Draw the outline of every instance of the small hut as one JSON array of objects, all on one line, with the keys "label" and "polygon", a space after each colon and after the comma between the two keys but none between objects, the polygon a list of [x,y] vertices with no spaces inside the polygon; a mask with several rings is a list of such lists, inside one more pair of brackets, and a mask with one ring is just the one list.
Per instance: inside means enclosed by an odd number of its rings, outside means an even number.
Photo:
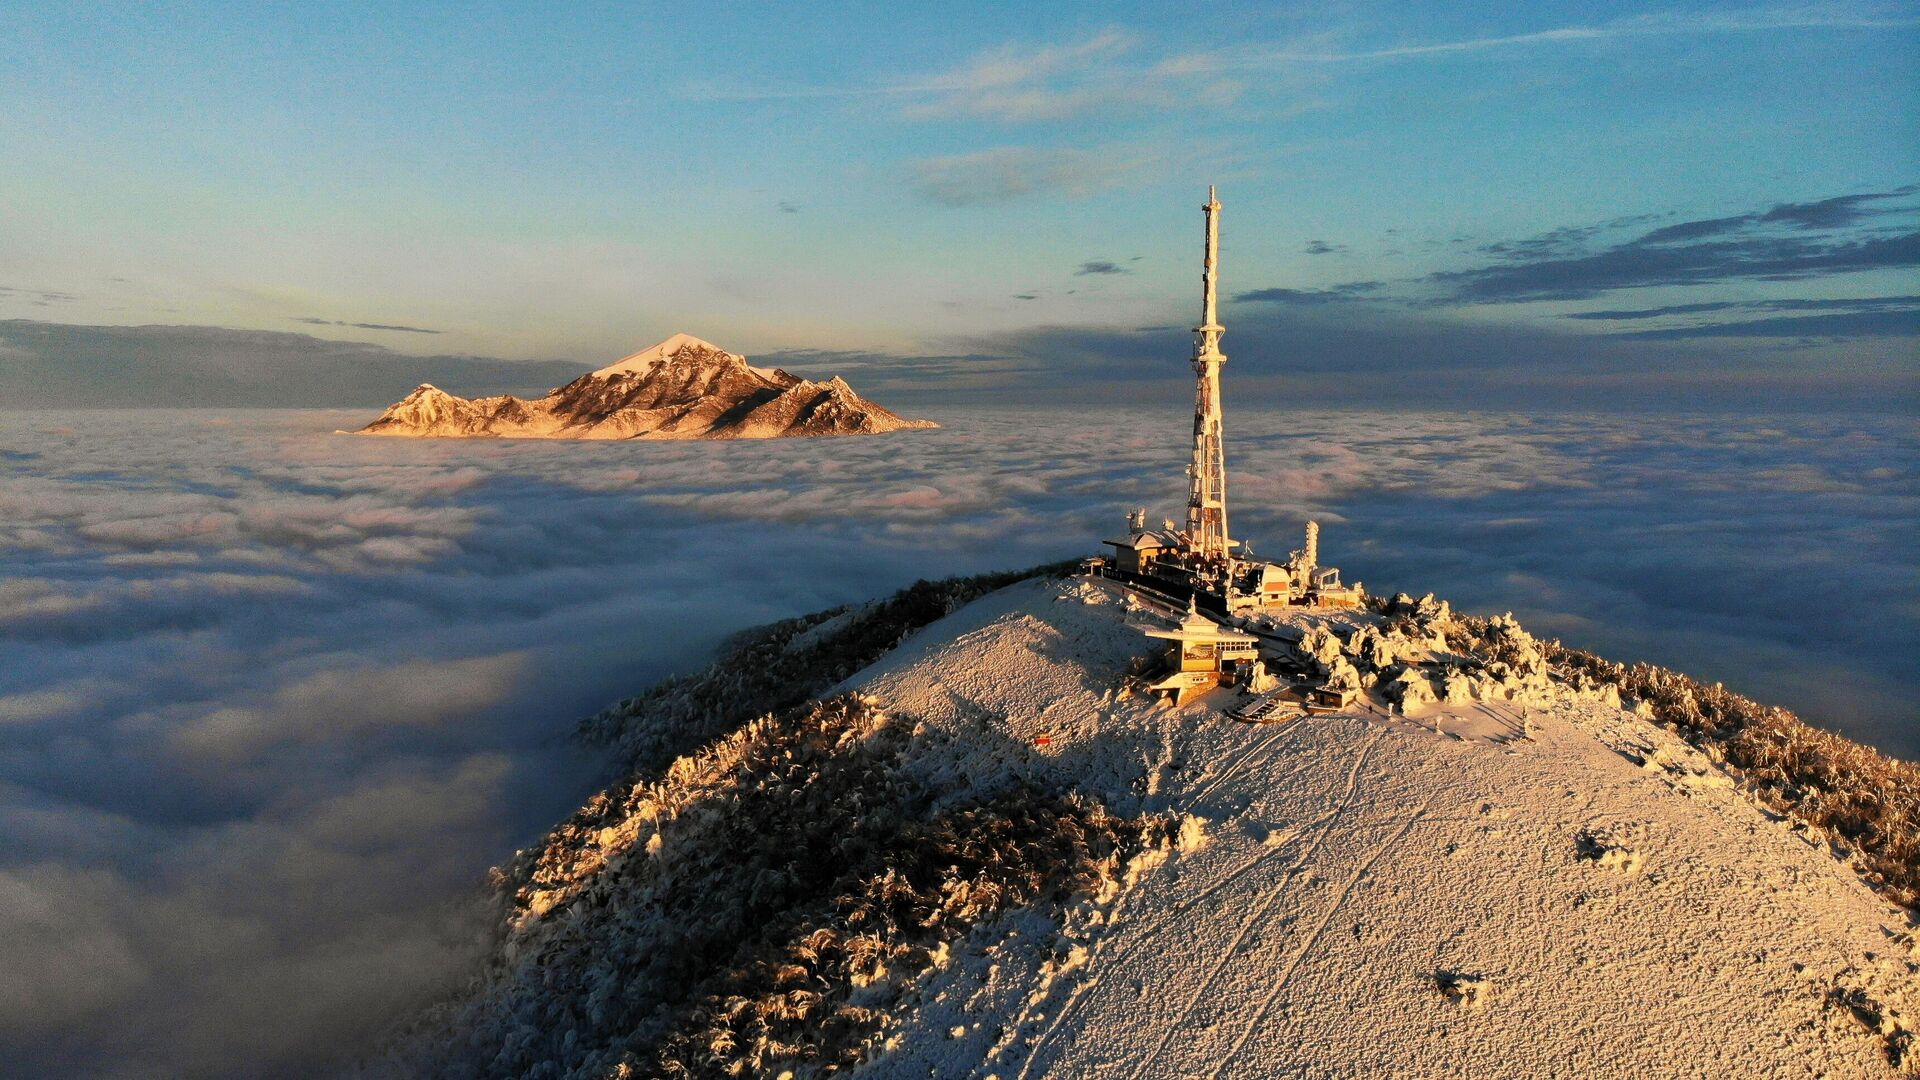
[{"label": "small hut", "polygon": [[1106,540],[1102,543],[1115,548],[1114,565],[1120,570],[1137,574],[1149,573],[1152,564],[1162,553],[1180,547],[1178,539],[1156,532],[1143,529],[1133,532],[1125,539]]},{"label": "small hut", "polygon": [[1166,657],[1170,670],[1148,688],[1177,706],[1226,682],[1232,684],[1243,669],[1258,660],[1259,637],[1223,627],[1199,612],[1191,598],[1189,609],[1182,621],[1169,629],[1146,629],[1147,636],[1171,642]]}]

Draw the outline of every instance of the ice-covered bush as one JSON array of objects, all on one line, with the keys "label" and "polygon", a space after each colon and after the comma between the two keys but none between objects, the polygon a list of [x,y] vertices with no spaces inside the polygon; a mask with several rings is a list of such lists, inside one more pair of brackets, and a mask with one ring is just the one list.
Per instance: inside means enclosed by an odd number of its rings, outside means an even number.
[{"label": "ice-covered bush", "polygon": [[946,791],[901,764],[914,745],[912,720],[887,713],[874,699],[848,694],[758,718],[654,775],[637,777],[605,791],[497,875],[503,907],[495,959],[470,993],[440,1009],[370,1075],[537,1076],[728,1076],[835,1072],[859,1062],[886,1033],[893,1001],[973,926],[1013,907],[1053,903],[1114,881],[1126,860],[1145,843],[1164,844],[1170,825],[1160,818],[1118,819],[1087,797],[1020,784],[988,797]]},{"label": "ice-covered bush", "polygon": [[912,633],[984,594],[1033,576],[1068,573],[1075,564],[1061,563],[1021,571],[919,582],[883,600],[857,607],[832,609],[746,631],[728,642],[715,664],[695,674],[667,679],[643,694],[620,702],[583,723],[580,734],[591,742],[616,746],[633,769],[655,768],[767,712],[805,702],[878,659]]}]

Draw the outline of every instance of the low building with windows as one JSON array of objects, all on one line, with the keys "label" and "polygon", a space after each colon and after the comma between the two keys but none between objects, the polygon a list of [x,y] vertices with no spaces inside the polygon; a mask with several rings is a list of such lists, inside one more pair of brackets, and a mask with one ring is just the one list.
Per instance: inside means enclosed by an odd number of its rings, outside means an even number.
[{"label": "low building with windows", "polygon": [[1147,687],[1151,692],[1178,706],[1223,684],[1234,684],[1259,661],[1259,637],[1223,627],[1198,611],[1191,601],[1185,617],[1172,628],[1145,630],[1147,636],[1170,641],[1166,658],[1168,670]]},{"label": "low building with windows", "polygon": [[1117,569],[1134,574],[1146,574],[1152,572],[1154,565],[1163,554],[1176,550],[1180,546],[1178,540],[1162,533],[1143,529],[1123,539],[1105,540],[1104,544],[1114,548],[1113,564]]}]

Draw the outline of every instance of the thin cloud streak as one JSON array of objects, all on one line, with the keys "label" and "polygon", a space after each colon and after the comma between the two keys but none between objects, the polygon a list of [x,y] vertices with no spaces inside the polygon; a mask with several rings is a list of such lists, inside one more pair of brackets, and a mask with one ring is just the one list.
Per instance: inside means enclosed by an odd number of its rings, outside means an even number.
[{"label": "thin cloud streak", "polygon": [[1088,149],[1005,146],[957,155],[921,159],[908,164],[908,186],[923,199],[947,207],[965,207],[1006,202],[1026,196],[1046,194],[1072,198],[1088,196],[1147,166],[1154,158],[1139,148],[1119,147]]},{"label": "thin cloud streak", "polygon": [[302,317],[292,320],[304,324],[322,326],[329,326],[434,335],[443,333],[443,331],[396,324],[384,324],[323,319],[315,317]]},{"label": "thin cloud streak", "polygon": [[1573,26],[1516,34],[1353,50],[1303,50],[1255,44],[1173,58],[1161,66],[1171,74],[1208,68],[1256,70],[1275,63],[1333,65],[1425,57],[1624,38],[1818,29],[1897,29],[1920,26],[1920,17],[1892,18],[1852,14],[1838,7],[1767,8],[1713,15],[1665,13],[1647,15],[1590,26]]},{"label": "thin cloud streak", "polygon": [[1217,105],[1237,97],[1242,87],[1218,76],[1227,72],[1272,77],[1274,65],[1333,66],[1633,38],[1811,30],[1889,30],[1920,26],[1920,17],[1893,15],[1836,5],[1801,5],[1716,14],[1656,13],[1587,26],[1567,26],[1516,34],[1354,49],[1306,49],[1274,42],[1178,54],[1147,63],[1134,59],[1141,39],[1131,31],[1111,27],[1080,41],[1064,44],[1009,43],[982,52],[956,68],[927,78],[864,86],[690,87],[679,90],[682,99],[698,101],[773,101],[871,97],[920,98],[905,110],[907,118],[974,117],[1013,122],[1056,120],[1122,104],[1167,109],[1200,100]]}]

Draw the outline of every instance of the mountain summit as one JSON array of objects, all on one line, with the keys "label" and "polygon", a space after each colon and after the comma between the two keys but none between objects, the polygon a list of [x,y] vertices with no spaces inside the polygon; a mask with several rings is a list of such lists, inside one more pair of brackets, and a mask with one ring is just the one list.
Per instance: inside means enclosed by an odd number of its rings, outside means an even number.
[{"label": "mountain summit", "polygon": [[682,332],[581,377],[533,401],[506,395],[464,399],[424,383],[360,431],[361,435],[613,439],[718,439],[867,434],[938,427],[931,421],[906,419],[859,396],[841,377],[815,383],[778,368],[752,367],[744,357]]},{"label": "mountain summit", "polygon": [[[783,622],[739,637],[713,667],[620,703],[586,724],[622,776],[496,873],[498,933],[483,975],[426,1017],[371,1076],[684,1077],[1496,1077],[1914,1076],[1920,965],[1898,839],[1914,768],[1802,726],[1788,715],[1660,668],[1611,664],[1529,636],[1511,617],[1472,619],[1429,597],[1362,609],[1291,608],[1259,627],[1270,655],[1366,672],[1375,688],[1345,706],[1257,715],[1230,689],[1167,705],[1144,693],[1151,629],[1195,618],[1100,578],[920,582],[892,599]],[[1445,694],[1422,697],[1393,689],[1438,676]]]}]

